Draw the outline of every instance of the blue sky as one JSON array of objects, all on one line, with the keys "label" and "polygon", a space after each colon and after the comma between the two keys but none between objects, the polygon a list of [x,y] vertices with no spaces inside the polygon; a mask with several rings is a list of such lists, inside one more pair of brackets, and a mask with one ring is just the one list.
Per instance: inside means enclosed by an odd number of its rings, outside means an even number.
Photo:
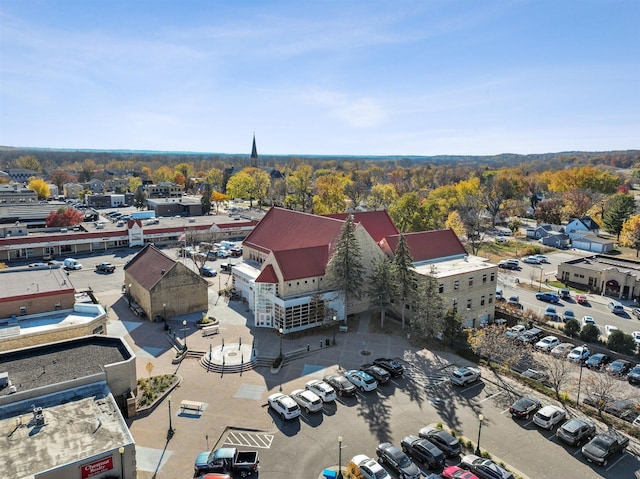
[{"label": "blue sky", "polygon": [[534,153],[580,150],[596,151],[640,148],[640,1],[571,0],[469,1],[218,1],[0,0],[0,146],[249,153],[253,131],[261,154],[359,155],[408,155]]}]

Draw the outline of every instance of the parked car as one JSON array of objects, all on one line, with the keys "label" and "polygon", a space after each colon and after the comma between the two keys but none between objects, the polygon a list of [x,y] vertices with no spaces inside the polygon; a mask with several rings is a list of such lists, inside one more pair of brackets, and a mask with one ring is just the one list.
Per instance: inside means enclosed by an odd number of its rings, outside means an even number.
[{"label": "parked car", "polygon": [[636,343],[636,345],[640,345],[640,331],[633,331],[631,334],[634,339],[634,340]]},{"label": "parked car", "polygon": [[324,403],[335,401],[336,397],[336,393],[333,387],[327,383],[323,381],[319,380],[310,380],[305,385],[305,389],[306,389],[314,393],[322,399]]},{"label": "parked car", "polygon": [[378,445],[376,449],[376,453],[379,459],[380,463],[388,466],[398,475],[400,479],[421,479],[421,471],[402,450],[390,443],[385,442]]},{"label": "parked car", "polygon": [[609,363],[610,359],[608,355],[602,353],[594,354],[585,361],[585,366],[591,369],[596,370],[600,370],[604,366]]},{"label": "parked car", "polygon": [[561,299],[566,300],[570,300],[571,298],[570,290],[567,288],[562,288],[558,290],[558,294]]},{"label": "parked car", "polygon": [[354,396],[356,392],[356,387],[344,376],[340,374],[331,374],[324,377],[323,380],[331,386],[332,386],[338,395],[343,396]]},{"label": "parked car", "polygon": [[546,352],[549,352],[561,342],[557,337],[553,336],[547,336],[535,343],[534,347],[539,350]]},{"label": "parked car", "polygon": [[535,258],[541,263],[549,263],[548,257],[546,255],[540,254],[534,254],[536,255],[531,255]]},{"label": "parked car", "polygon": [[195,474],[206,473],[233,473],[239,476],[244,477],[257,473],[259,459],[257,451],[239,451],[235,448],[231,447],[226,447],[200,453],[196,458],[194,465]]},{"label": "parked car", "polygon": [[512,327],[507,329],[505,334],[506,334],[508,338],[514,339],[518,338],[525,330],[526,332],[526,327],[523,325],[515,325]]},{"label": "parked car", "polygon": [[391,477],[385,469],[375,460],[363,454],[354,456],[351,460],[351,462],[357,465],[364,479],[391,479]]},{"label": "parked car", "polygon": [[536,299],[539,300],[552,303],[557,303],[561,302],[559,297],[556,293],[548,292],[539,292],[537,293],[536,294]]},{"label": "parked car", "polygon": [[294,400],[306,413],[317,412],[321,411],[323,406],[323,402],[321,398],[317,395],[311,391],[301,389],[297,389],[291,392],[291,396]]},{"label": "parked car", "polygon": [[519,296],[515,295],[513,295],[509,297],[507,302],[506,305],[517,309],[523,309],[523,307],[519,300]]},{"label": "parked car", "polygon": [[635,385],[640,384],[640,365],[637,365],[634,367],[628,372],[627,377],[628,381],[630,384]]},{"label": "parked car", "polygon": [[360,370],[368,374],[374,378],[380,384],[384,384],[388,382],[391,376],[391,375],[388,371],[381,367],[370,363],[361,366]]},{"label": "parked car", "polygon": [[585,326],[589,324],[594,325],[596,325],[596,323],[595,319],[591,316],[583,316],[581,321],[583,326]]},{"label": "parked car", "polygon": [[545,308],[544,318],[553,321],[558,321],[559,317],[556,309],[555,306],[549,305]]},{"label": "parked car", "polygon": [[520,419],[522,418],[529,419],[530,416],[536,412],[542,407],[541,403],[538,399],[527,397],[523,397],[514,402],[510,407],[509,410],[512,416],[512,417]]},{"label": "parked car", "polygon": [[533,422],[540,427],[551,430],[560,423],[566,418],[566,411],[557,406],[553,405],[549,405],[542,408],[535,413],[533,418]]},{"label": "parked car", "polygon": [[568,353],[567,358],[572,361],[577,362],[583,362],[590,356],[590,352],[587,346],[578,346],[573,349]]},{"label": "parked car", "polygon": [[495,296],[495,301],[498,302],[505,301],[506,299],[503,295],[503,290],[498,288],[496,291]]},{"label": "parked car", "polygon": [[451,372],[450,379],[452,383],[457,385],[464,386],[473,382],[477,381],[481,376],[481,372],[478,368],[468,367],[463,367]]},{"label": "parked car", "polygon": [[532,328],[527,330],[518,337],[518,340],[522,341],[526,343],[534,343],[538,341],[542,336],[544,334],[542,330],[538,328]]},{"label": "parked car", "polygon": [[65,271],[66,270],[78,270],[82,269],[82,265],[78,260],[71,258],[66,258],[63,263]]},{"label": "parked car", "polygon": [[591,439],[595,434],[596,428],[594,423],[588,420],[576,417],[571,419],[570,419],[559,427],[556,432],[557,437],[562,441],[573,446],[579,446],[583,443]]},{"label": "parked car", "polygon": [[605,333],[607,337],[613,333],[614,331],[618,331],[620,329],[616,326],[607,324],[606,326],[605,324]]},{"label": "parked car", "polygon": [[576,319],[574,311],[571,309],[565,309],[562,316],[563,322],[566,322],[570,320],[571,319]]},{"label": "parked car", "polygon": [[531,264],[535,264],[537,265],[541,263],[541,261],[537,258],[534,256],[529,256],[522,258],[522,260],[523,263]]},{"label": "parked car", "polygon": [[217,271],[212,267],[208,265],[204,265],[201,269],[202,275],[208,277],[214,277],[217,275]]},{"label": "parked car", "polygon": [[621,453],[626,449],[629,443],[629,438],[614,430],[611,430],[607,432],[599,434],[582,447],[581,451],[583,455],[588,461],[593,462],[602,466],[607,466],[609,460],[614,454]]},{"label": "parked car", "polygon": [[541,382],[544,382],[548,380],[548,374],[542,371],[530,368],[522,372],[522,376]]},{"label": "parked car", "polygon": [[389,358],[378,358],[373,361],[373,364],[381,367],[386,370],[390,373],[392,377],[401,377],[404,373],[404,368],[401,363],[393,359]]},{"label": "parked car", "polygon": [[612,362],[607,368],[607,373],[611,375],[620,377],[627,374],[627,372],[631,369],[633,365],[628,361],[619,359]]},{"label": "parked car", "polygon": [[452,465],[454,466],[448,466],[443,469],[441,476],[444,479],[480,479],[476,475],[471,472],[461,468],[458,466]]},{"label": "parked car", "polygon": [[469,470],[481,479],[514,479],[513,474],[489,459],[484,459],[472,454],[462,457],[461,466]]},{"label": "parked car", "polygon": [[562,343],[554,347],[551,351],[551,355],[557,358],[566,358],[569,352],[575,347],[573,344],[569,343]]},{"label": "parked car", "polygon": [[448,457],[457,457],[461,452],[461,446],[459,441],[452,435],[448,432],[444,430],[431,427],[424,427],[418,433],[419,437],[426,439],[436,446]]},{"label": "parked car", "polygon": [[300,409],[297,403],[289,396],[282,393],[274,393],[268,397],[268,403],[270,408],[274,410],[284,420],[294,419],[300,416]]},{"label": "parked car", "polygon": [[429,441],[413,435],[409,435],[404,437],[401,442],[401,447],[404,453],[412,458],[426,465],[431,469],[445,466],[445,455],[440,449]]},{"label": "parked car", "polygon": [[362,371],[358,370],[350,370],[345,373],[345,377],[355,386],[363,392],[368,391],[372,391],[376,389],[378,385],[376,380],[370,375]]},{"label": "parked car", "polygon": [[589,303],[587,296],[582,294],[578,294],[577,296],[576,294],[576,302],[581,305],[588,305]]},{"label": "parked car", "polygon": [[610,400],[605,406],[605,411],[610,414],[628,422],[632,422],[638,415],[638,411],[640,408],[640,404],[636,401],[632,399],[618,399],[616,400]]},{"label": "parked car", "polygon": [[640,319],[640,308],[633,308],[631,311],[632,315],[639,319]]}]

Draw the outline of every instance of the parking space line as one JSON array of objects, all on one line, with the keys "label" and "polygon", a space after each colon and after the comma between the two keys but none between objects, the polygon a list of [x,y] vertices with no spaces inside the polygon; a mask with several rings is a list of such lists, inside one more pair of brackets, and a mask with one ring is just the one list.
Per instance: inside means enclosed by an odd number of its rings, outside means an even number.
[{"label": "parking space line", "polygon": [[581,447],[578,447],[575,453],[572,454],[575,456],[579,453],[581,452]]},{"label": "parking space line", "polygon": [[478,402],[481,403],[482,403],[495,397],[504,393],[504,391],[500,391],[483,399]]},{"label": "parking space line", "polygon": [[508,408],[506,409],[501,412],[500,413],[501,416],[503,414],[510,411],[510,408]]},{"label": "parking space line", "polygon": [[624,455],[630,455],[630,453],[626,452],[626,453],[621,455],[620,458],[610,465],[606,470],[607,471],[608,471],[612,468],[618,463],[626,456]]}]

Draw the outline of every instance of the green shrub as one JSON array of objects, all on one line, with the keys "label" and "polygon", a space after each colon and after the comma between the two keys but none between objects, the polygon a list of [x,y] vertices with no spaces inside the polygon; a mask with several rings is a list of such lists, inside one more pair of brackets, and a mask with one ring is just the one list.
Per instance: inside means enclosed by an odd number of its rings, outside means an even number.
[{"label": "green shrub", "polygon": [[435,427],[436,427],[436,429],[442,430],[443,428],[443,424],[440,422],[438,422]]},{"label": "green shrub", "polygon": [[580,325],[578,321],[574,319],[569,319],[564,325],[563,330],[565,334],[566,335],[570,337],[575,337],[578,333],[580,330]]},{"label": "green shrub", "polygon": [[586,324],[580,332],[580,338],[582,341],[595,343],[599,342],[599,338],[601,333],[598,327],[592,324]]}]

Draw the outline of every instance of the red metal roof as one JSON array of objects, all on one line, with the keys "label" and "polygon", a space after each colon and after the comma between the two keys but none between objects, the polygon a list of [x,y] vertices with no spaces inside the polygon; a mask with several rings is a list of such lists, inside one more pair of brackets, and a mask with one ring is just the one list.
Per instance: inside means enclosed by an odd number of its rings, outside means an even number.
[{"label": "red metal roof", "polygon": [[265,215],[243,242],[247,246],[264,252],[292,250],[317,246],[333,245],[339,236],[344,221],[337,219],[273,207]]},{"label": "red metal roof", "polygon": [[[466,250],[455,233],[450,229],[439,230],[410,233],[405,233],[404,236],[406,240],[411,254],[415,262],[431,260],[435,259],[468,254]],[[380,245],[387,254],[393,254],[397,247],[399,241],[400,235],[394,235],[386,238]]]},{"label": "red metal roof", "polygon": [[265,283],[276,284],[279,282],[276,274],[274,269],[272,265],[268,264],[264,268],[259,275],[255,280],[256,283]]},{"label": "red metal roof", "polygon": [[284,281],[290,281],[303,278],[324,276],[326,266],[329,259],[328,245],[321,245],[307,248],[273,252],[276,260],[282,272]]},{"label": "red metal roof", "polygon": [[[355,223],[360,223],[374,240],[378,243],[386,237],[399,234],[399,232],[394,224],[387,211],[381,211],[359,212],[352,213]],[[348,212],[339,214],[323,215],[323,216],[342,220],[346,220],[349,214]]]}]

